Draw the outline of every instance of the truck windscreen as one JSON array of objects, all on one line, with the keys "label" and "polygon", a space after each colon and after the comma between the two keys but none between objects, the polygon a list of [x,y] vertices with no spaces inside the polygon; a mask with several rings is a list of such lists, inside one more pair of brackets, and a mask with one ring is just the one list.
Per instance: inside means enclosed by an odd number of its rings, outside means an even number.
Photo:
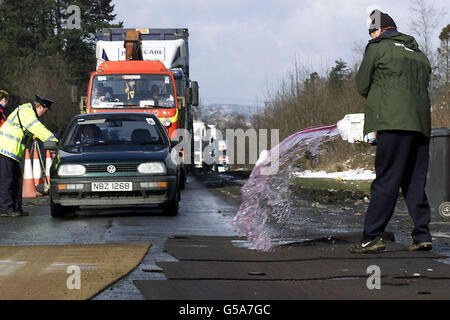
[{"label": "truck windscreen", "polygon": [[170,76],[161,74],[115,74],[113,75],[98,75],[94,77],[92,85],[90,106],[93,108],[161,108],[175,108],[175,97],[172,79]]}]

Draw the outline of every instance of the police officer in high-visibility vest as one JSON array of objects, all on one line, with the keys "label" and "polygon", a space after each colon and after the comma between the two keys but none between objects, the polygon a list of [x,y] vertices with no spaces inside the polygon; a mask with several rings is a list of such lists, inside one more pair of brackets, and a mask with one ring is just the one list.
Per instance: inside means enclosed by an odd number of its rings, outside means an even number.
[{"label": "police officer in high-visibility vest", "polygon": [[37,95],[35,101],[18,106],[9,116],[0,129],[0,216],[11,217],[29,215],[22,208],[22,188],[23,180],[20,166],[27,144],[29,144],[34,136],[43,141],[58,141],[54,134],[45,127],[38,119],[46,113],[54,101]]}]

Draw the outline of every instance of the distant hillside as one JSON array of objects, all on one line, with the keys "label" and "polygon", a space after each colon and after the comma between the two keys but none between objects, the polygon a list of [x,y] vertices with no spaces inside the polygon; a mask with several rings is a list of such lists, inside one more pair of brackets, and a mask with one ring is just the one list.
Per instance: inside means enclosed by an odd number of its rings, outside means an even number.
[{"label": "distant hillside", "polygon": [[208,104],[210,105],[200,106],[200,107],[202,115],[211,115],[214,113],[218,112],[221,114],[232,114],[239,113],[247,115],[252,114],[255,112],[256,107],[254,106],[245,105],[231,104]]},{"label": "distant hillside", "polygon": [[211,104],[209,105],[199,106],[197,116],[204,122],[208,124],[214,124],[219,128],[223,128],[230,127],[230,124],[235,123],[237,118],[240,125],[245,124],[250,127],[250,120],[252,115],[256,112],[257,108],[254,106],[241,105],[233,104]]}]

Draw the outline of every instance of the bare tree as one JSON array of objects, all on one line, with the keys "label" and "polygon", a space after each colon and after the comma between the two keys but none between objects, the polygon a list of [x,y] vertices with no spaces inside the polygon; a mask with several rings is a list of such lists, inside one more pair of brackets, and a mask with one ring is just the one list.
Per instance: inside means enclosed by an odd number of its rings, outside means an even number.
[{"label": "bare tree", "polygon": [[447,26],[443,28],[439,36],[440,41],[440,45],[437,50],[438,66],[437,74],[438,88],[438,94],[433,107],[432,116],[432,120],[433,126],[450,126],[450,108],[449,104],[450,100],[449,66],[450,59],[449,58],[450,24],[447,24]]},{"label": "bare tree", "polygon": [[357,71],[362,61],[363,56],[367,45],[367,41],[361,40],[357,40],[359,41],[354,41],[352,45],[352,57],[351,66],[350,66],[353,72]]},{"label": "bare tree", "polygon": [[445,79],[445,84],[448,85],[449,83],[449,65],[450,59],[449,55],[450,49],[449,51],[450,29],[450,24],[447,24],[447,26],[443,28],[439,36],[440,41],[440,45],[438,49],[437,50],[439,62],[442,71],[441,71],[443,75],[443,79]]},{"label": "bare tree", "polygon": [[431,61],[433,55],[432,42],[432,38],[434,32],[438,26],[443,15],[444,10],[439,10],[428,0],[410,0],[410,5],[409,10],[412,16],[411,23],[411,30],[418,38],[419,45],[421,46],[421,49],[429,58]]}]

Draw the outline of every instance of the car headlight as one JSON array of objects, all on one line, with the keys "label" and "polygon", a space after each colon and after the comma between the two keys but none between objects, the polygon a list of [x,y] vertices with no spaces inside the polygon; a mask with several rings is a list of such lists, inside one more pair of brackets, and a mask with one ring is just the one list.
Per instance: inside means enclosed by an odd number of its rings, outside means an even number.
[{"label": "car headlight", "polygon": [[165,174],[166,172],[166,168],[164,164],[162,163],[155,162],[152,162],[148,163],[143,163],[139,165],[137,169],[139,173],[146,174]]},{"label": "car headlight", "polygon": [[162,122],[162,123],[165,127],[169,127],[171,124],[171,122],[169,118],[163,118],[161,122]]},{"label": "car headlight", "polygon": [[75,176],[84,175],[86,171],[85,167],[83,165],[75,164],[64,164],[60,166],[58,170],[58,175],[61,176]]}]

